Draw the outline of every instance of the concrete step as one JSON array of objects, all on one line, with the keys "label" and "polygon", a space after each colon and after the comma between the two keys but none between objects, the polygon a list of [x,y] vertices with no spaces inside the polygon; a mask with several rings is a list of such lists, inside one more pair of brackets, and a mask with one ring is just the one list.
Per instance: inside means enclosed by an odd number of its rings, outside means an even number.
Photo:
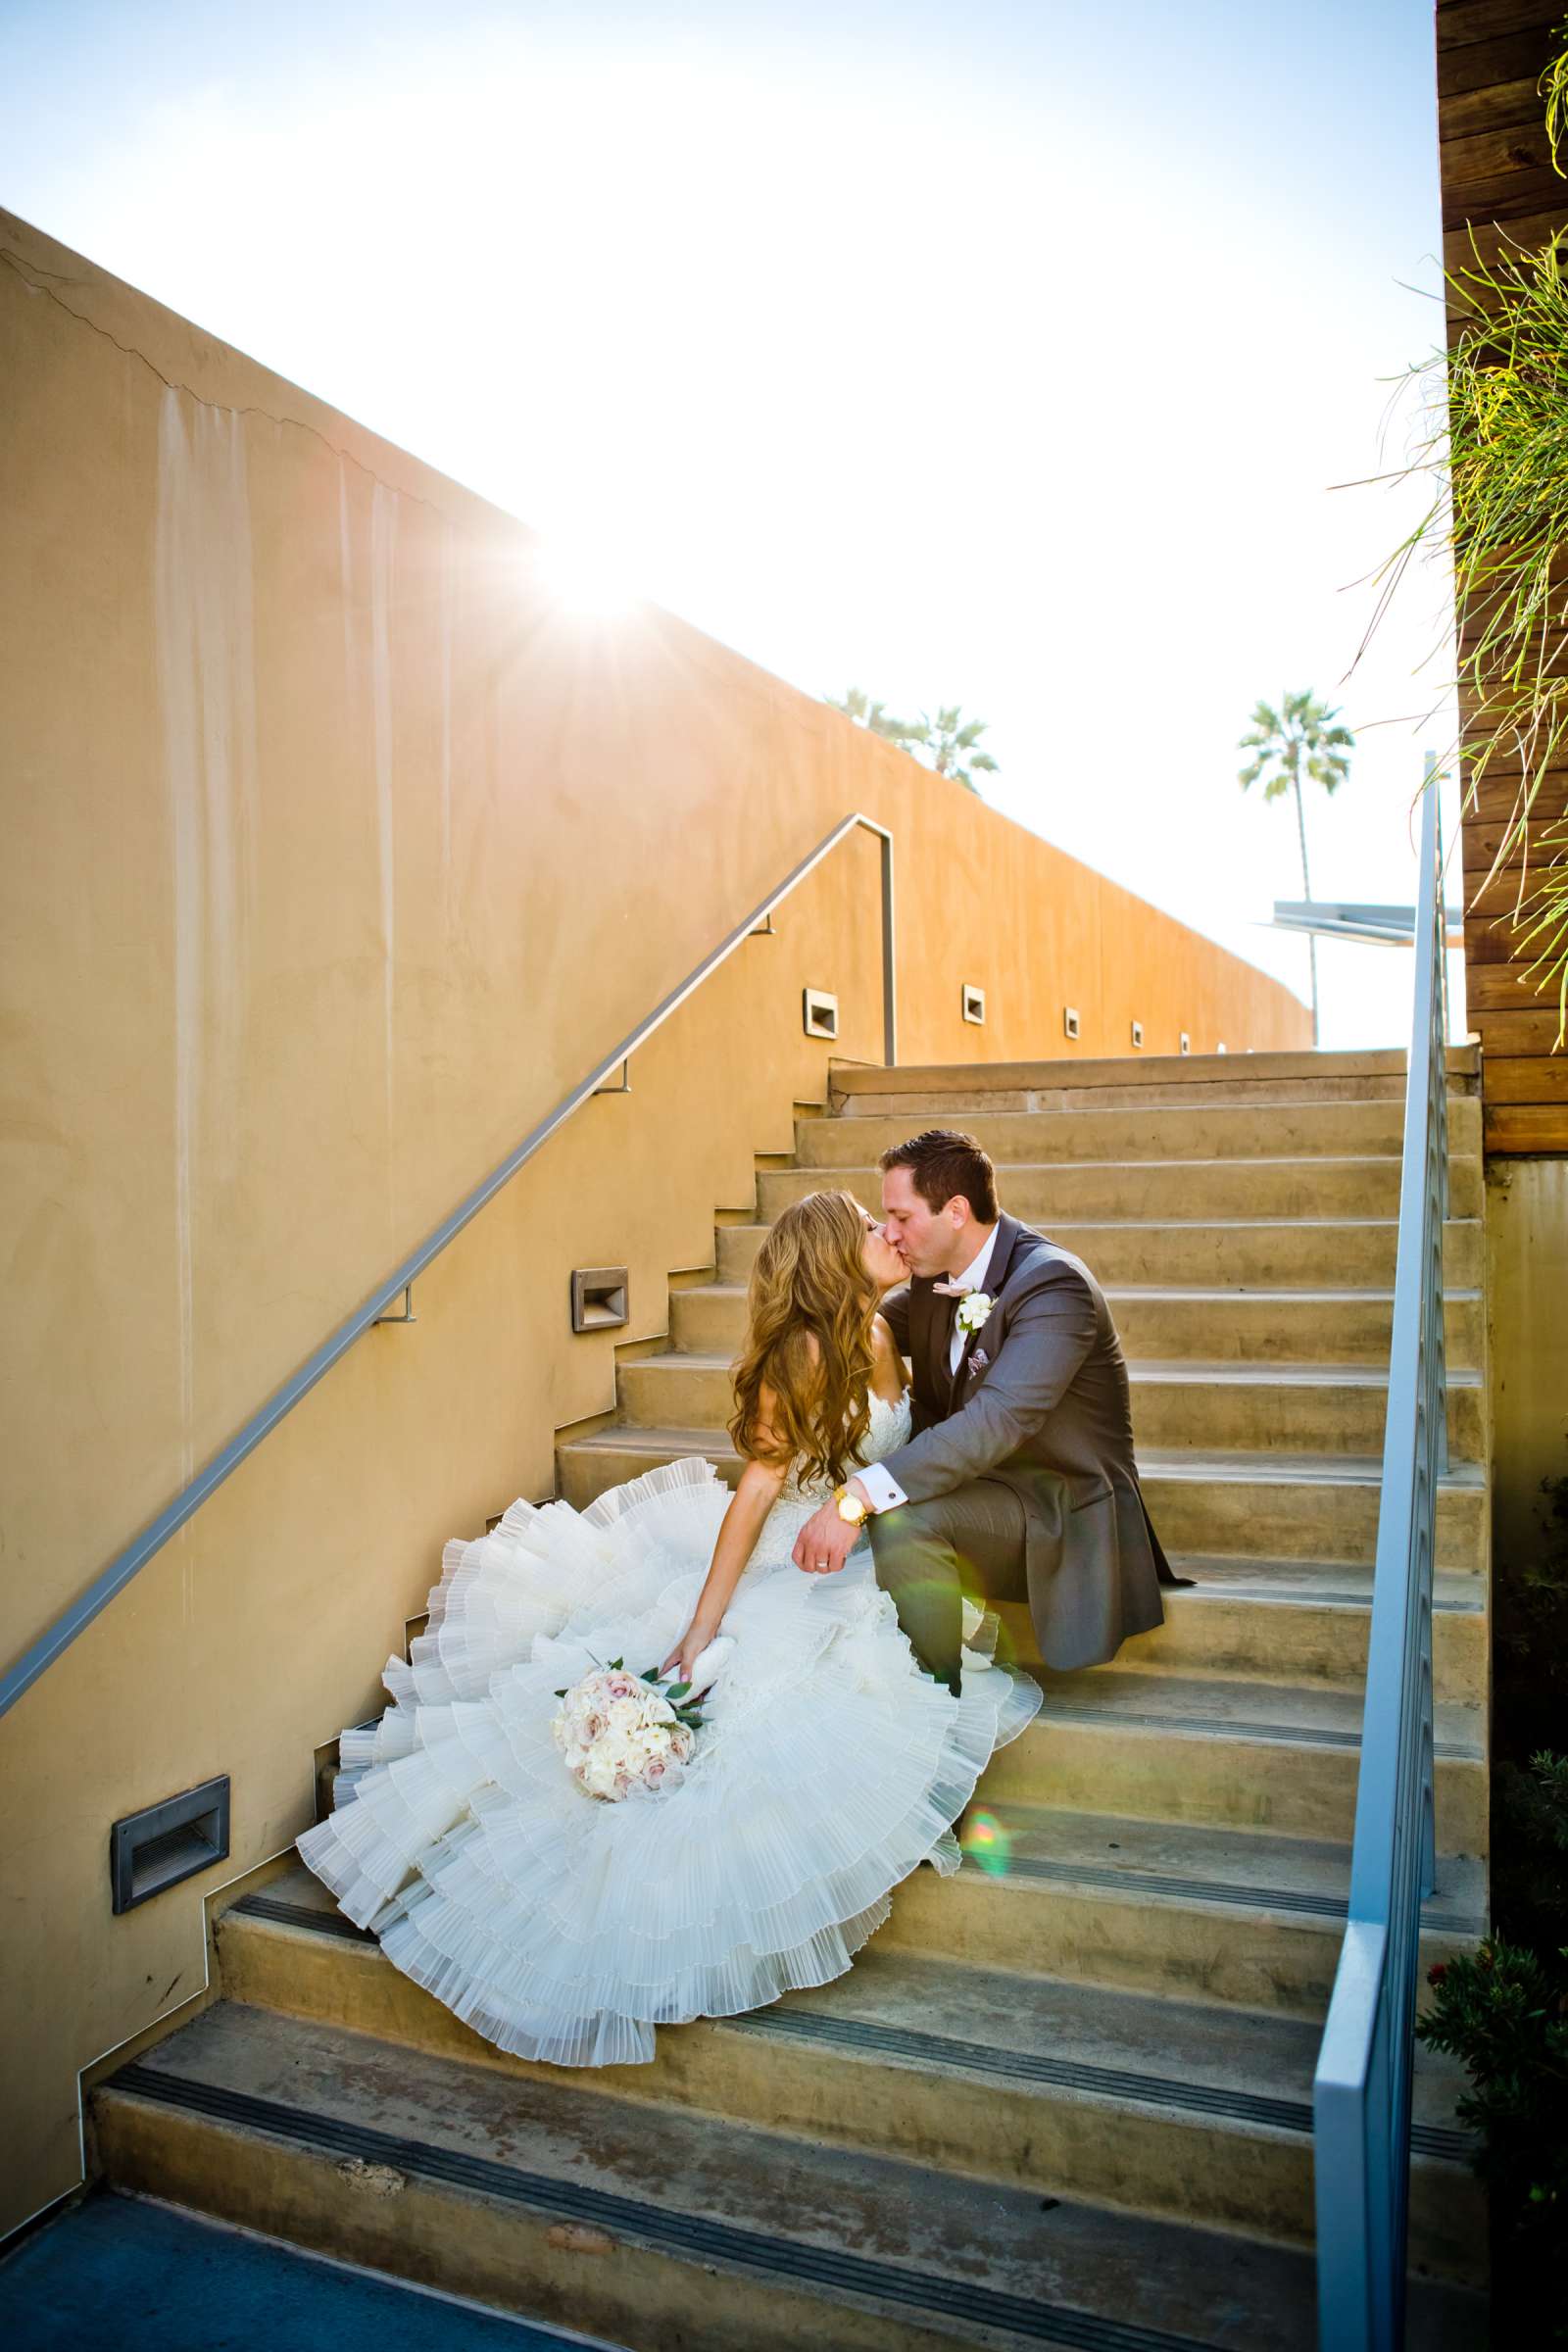
[{"label": "concrete step", "polygon": [[[981,1784],[981,1801],[1004,1811],[1009,1804],[1120,1814],[1135,1819],[1273,1831],[1303,1838],[1348,1841],[1352,1833],[1363,1695],[1324,1685],[1157,1673],[1115,1664],[1067,1675],[1039,1670],[1046,1700],[1033,1724],[995,1757]],[[1438,1843],[1446,1853],[1478,1856],[1489,1850],[1484,1711],[1447,1701],[1434,1710]]]},{"label": "concrete step", "polygon": [[[1187,1674],[1239,1675],[1259,1681],[1321,1682],[1357,1692],[1365,1684],[1373,1569],[1297,1560],[1174,1557],[1177,1572],[1198,1579],[1192,1590],[1164,1592],[1165,1624],[1130,1639],[1117,1653],[1118,1666]],[[1446,1571],[1435,1578],[1433,1628],[1433,1686],[1438,1698],[1476,1706],[1485,1703],[1489,1683],[1489,1627],[1481,1579]],[[1002,1614],[1020,1656],[1033,1664],[1036,1651],[1026,1607],[1003,1604]]]},{"label": "concrete step", "polygon": [[[1185,1997],[1318,2021],[1325,2015],[1343,1933],[1349,1869],[1348,1845],[1270,1833],[977,1802],[959,1827],[965,1865],[955,1879],[918,1869],[896,1889],[892,1915],[867,1953],[896,1949],[953,1963]],[[374,1940],[346,1920],[321,1883],[299,1864],[224,1910],[216,1930],[223,1996],[461,2054],[500,2057],[442,2006],[382,1960]],[[1423,1921],[1423,1968],[1473,1947],[1486,1926],[1486,1870],[1478,1859],[1446,1855]]]},{"label": "concrete step", "polygon": [[[953,2176],[1057,2193],[1194,2224],[1234,2228],[1305,2244],[1311,2241],[1310,2088],[1318,2026],[1283,2015],[932,1958],[873,1940],[845,1977],[737,2018],[700,2020],[662,2033],[650,2066],[566,2072],[505,2059],[415,1988],[385,1987],[393,2020],[407,2023],[412,2047],[466,2057],[476,2073],[508,2072],[517,2090],[552,2082],[707,2115],[727,2125],[765,2125],[880,2158],[913,2158]],[[1485,2267],[1475,2221],[1482,2208],[1452,2115],[1463,2073],[1449,2061],[1419,2060],[1415,2108],[1412,2256],[1420,2266],[1472,2275]],[[337,2012],[325,2024],[381,2014],[372,1980],[396,1976],[375,1945],[318,1936],[314,1953],[291,1950],[270,1929],[270,1976],[288,2013],[310,2032],[321,2007]],[[304,2002],[294,1998],[288,1978],[298,1968],[310,1977]],[[259,1989],[262,1966],[253,1960],[245,1981]]]},{"label": "concrete step", "polygon": [[[1389,1373],[1367,1365],[1166,1362],[1128,1362],[1135,1434],[1140,1451],[1248,1451],[1367,1454],[1382,1449],[1388,1401]],[[1457,1462],[1479,1463],[1486,1451],[1486,1390],[1479,1372],[1456,1369],[1447,1376],[1447,1414],[1450,1453]]]},{"label": "concrete step", "polygon": [[[1402,1101],[1147,1104],[1130,1107],[974,1112],[962,1124],[999,1165],[1096,1161],[1361,1157],[1399,1153],[1405,1108]],[[909,1137],[909,1114],[797,1120],[795,1152],[800,1165],[825,1170],[862,1167]],[[1477,1156],[1481,1150],[1480,1102],[1458,1096],[1449,1102],[1449,1150],[1454,1157]]]},{"label": "concrete step", "polygon": [[[1139,1448],[1368,1453],[1381,1448],[1388,1398],[1388,1373],[1366,1365],[1166,1363],[1128,1362],[1134,1430]],[[617,1366],[618,1403],[625,1421],[635,1427],[709,1427],[718,1432],[733,1408],[729,1357],[662,1351]],[[1450,1450],[1458,1460],[1480,1460],[1485,1445],[1485,1394],[1479,1373],[1455,1370],[1449,1377],[1447,1401]]]},{"label": "concrete step", "polygon": [[[1102,1278],[1126,1356],[1146,1362],[1168,1358],[1220,1362],[1329,1363],[1388,1366],[1392,1338],[1392,1290],[1326,1288],[1316,1290],[1107,1284]],[[714,1283],[670,1294],[670,1339],[673,1351],[735,1356],[745,1342],[748,1294],[743,1286]],[[1446,1345],[1450,1368],[1476,1368],[1484,1361],[1484,1315],[1479,1291],[1450,1289],[1446,1299]]]},{"label": "concrete step", "polygon": [[[1382,1467],[1380,1455],[1279,1455],[1263,1458],[1244,1453],[1182,1454],[1140,1449],[1140,1482],[1167,1553],[1275,1559],[1369,1566],[1375,1559]],[[1484,1470],[1461,1460],[1439,1482],[1436,1568],[1472,1576],[1484,1575],[1489,1555],[1489,1488]]]},{"label": "concrete step", "polygon": [[[920,1869],[902,1885],[876,1945],[959,1963],[1221,2003],[1322,2022],[1327,2010],[1346,1921],[1349,1845],[1265,1832],[976,1802],[960,1827],[965,1866],[953,1880]],[[1424,1909],[1421,1967],[1426,1968],[1472,1949],[1486,1928],[1486,1868],[1477,1858],[1443,1855],[1438,1886]]]},{"label": "concrete step", "polygon": [[[1397,1219],[1337,1219],[1317,1217],[1288,1223],[1265,1218],[1213,1223],[1176,1222],[1054,1223],[1049,1237],[1089,1264],[1106,1289],[1130,1286],[1171,1290],[1189,1286],[1241,1290],[1393,1290]],[[1451,1218],[1445,1228],[1445,1278],[1453,1294],[1479,1290],[1482,1278],[1481,1224],[1477,1218]],[[766,1225],[719,1227],[716,1234],[717,1287],[747,1285]]]},{"label": "concrete step", "polygon": [[[840,1118],[898,1116],[911,1133],[934,1124],[964,1127],[973,1114],[1119,1108],[1191,1107],[1204,1103],[1288,1105],[1364,1102],[1404,1102],[1407,1089],[1403,1074],[1310,1080],[1228,1078],[1174,1082],[1164,1073],[1182,1064],[1164,1056],[1142,1084],[999,1086],[988,1083],[984,1064],[957,1074],[952,1087],[840,1097],[830,1080],[830,1113]],[[1450,1102],[1480,1091],[1474,1078],[1450,1081]],[[1227,1056],[1217,1066],[1238,1066]]]},{"label": "concrete step", "polygon": [[[1313,2343],[1311,2273],[1304,2254],[1080,2201],[1065,2179],[1042,2206],[1047,2163],[1030,2156],[1026,2187],[831,2144],[821,2125],[767,2130],[681,2107],[673,2072],[656,2099],[465,2060],[225,2001],[100,2087],[93,2099],[96,2141],[116,2186],[172,2196],[201,2210],[318,2250],[652,2352],[784,2352],[811,2340],[844,2352],[1074,2343],[1088,2351],[1250,2352],[1261,2340],[1297,2352]],[[899,2107],[917,2095],[949,2138],[995,2102],[998,2144],[1030,2091],[998,2081],[984,2046],[956,2034],[923,2065],[853,2036],[769,2032],[760,2017],[662,2035],[720,2050],[745,2084],[773,2074],[782,2099],[837,2101],[853,2124],[868,2120],[868,2095],[891,2077]],[[1410,2342],[1453,2352],[1475,2344],[1479,2299],[1457,2287],[1415,2282]],[[1461,2166],[1423,2147],[1415,2160],[1418,2237],[1443,2207],[1455,2207],[1439,2250],[1467,2249],[1473,2229]],[[1287,2200],[1290,2160],[1304,2161],[1289,2124],[1238,2121],[1230,2126],[1241,2158],[1262,2145]],[[1070,2159],[1074,2127],[1094,2168],[1093,2107],[1061,2095],[1047,2162]],[[1295,2112],[1274,2084],[1236,2106],[1244,2117]],[[1183,2118],[1146,2090],[1143,2113],[1173,2116],[1173,2142]]]},{"label": "concrete step", "polygon": [[[1131,1220],[1162,1222],[1284,1219],[1384,1220],[1397,1217],[1400,1163],[1396,1153],[1355,1157],[1276,1157],[1256,1159],[1124,1160],[1007,1164],[998,1185],[1003,1207],[1045,1232],[1072,1223]],[[758,1218],[769,1224],[788,1203],[823,1187],[845,1189],[873,1209],[880,1201],[881,1176],[868,1161],[833,1169],[792,1167],[758,1171]],[[1461,1219],[1480,1217],[1482,1194],[1479,1158],[1460,1157],[1450,1164],[1450,1212]]]},{"label": "concrete step", "polygon": [[[927,1124],[961,1107],[1107,1107],[1123,1100],[1133,1102],[1404,1100],[1407,1060],[1403,1048],[1353,1054],[1290,1053],[1174,1055],[1135,1052],[1111,1057],[1068,1057],[1037,1061],[884,1066],[836,1063],[830,1069],[830,1097],[838,1116],[872,1115],[907,1109],[930,1114]],[[1479,1051],[1472,1045],[1447,1049],[1449,1096],[1479,1093]]]},{"label": "concrete step", "polygon": [[[1169,1553],[1365,1565],[1374,1559],[1382,1461],[1374,1455],[1266,1457],[1250,1454],[1139,1451],[1140,1477],[1153,1521]],[[644,1428],[615,1423],[592,1436],[564,1442],[557,1449],[559,1494],[581,1510],[606,1489],[685,1454],[708,1458],[732,1486],[741,1466],[730,1443],[710,1428]],[[1459,1463],[1440,1485],[1437,1566],[1473,1576],[1481,1573],[1487,1558],[1488,1483],[1479,1467]]]}]

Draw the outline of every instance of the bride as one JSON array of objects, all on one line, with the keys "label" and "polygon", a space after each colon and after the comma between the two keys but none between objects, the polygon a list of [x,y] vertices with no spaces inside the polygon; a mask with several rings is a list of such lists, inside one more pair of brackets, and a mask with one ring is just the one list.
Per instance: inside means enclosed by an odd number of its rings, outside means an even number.
[{"label": "bride", "polygon": [[[918,1664],[859,1538],[838,1576],[804,1575],[790,1559],[799,1529],[856,1467],[892,1452],[910,1436],[909,1391],[879,1298],[908,1276],[903,1258],[850,1193],[819,1190],[787,1208],[765,1236],[755,1264],[731,1433],[745,1465],[731,1497],[707,1460],[683,1459],[611,1490],[585,1510],[516,1501],[490,1536],[447,1545],[425,1631],[384,1673],[393,1703],[373,1726],[343,1732],[334,1812],[297,1840],[303,1858],[400,1968],[499,2047],[532,2060],[582,2067],[652,2060],[656,2026],[739,2013],[840,1975],[890,1910],[890,1889],[927,1859],[946,1874],[960,1865],[952,1828],[995,1748],[1022,1732],[1041,1702],[1037,1685],[990,1662],[996,1620],[986,1618],[956,1697]],[[563,1687],[622,1658],[710,1683],[691,1761],[667,1788],[636,1785],[621,1802],[587,1796],[566,1770],[551,1729]]]}]

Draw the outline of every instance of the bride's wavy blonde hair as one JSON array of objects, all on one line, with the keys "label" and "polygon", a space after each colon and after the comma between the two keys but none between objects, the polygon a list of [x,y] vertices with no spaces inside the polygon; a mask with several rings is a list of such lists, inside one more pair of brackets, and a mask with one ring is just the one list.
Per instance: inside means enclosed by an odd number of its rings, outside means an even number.
[{"label": "bride's wavy blonde hair", "polygon": [[[749,1331],[734,1376],[736,1408],[728,1430],[741,1455],[780,1466],[801,1454],[803,1475],[824,1477],[836,1486],[850,1474],[869,1426],[869,1396],[874,1368],[873,1330],[880,1295],[864,1262],[865,1214],[852,1195],[839,1189],[810,1193],[785,1209],[766,1234],[754,1264],[749,1291]],[[773,1394],[772,1407],[764,1415],[760,1394],[764,1384]]]}]

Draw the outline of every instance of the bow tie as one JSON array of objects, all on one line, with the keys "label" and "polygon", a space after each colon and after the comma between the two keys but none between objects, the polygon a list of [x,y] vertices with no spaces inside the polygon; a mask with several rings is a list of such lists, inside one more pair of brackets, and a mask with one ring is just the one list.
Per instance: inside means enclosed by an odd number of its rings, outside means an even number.
[{"label": "bow tie", "polygon": [[932,1285],[933,1296],[951,1298],[955,1298],[969,1295],[976,1286],[959,1280],[949,1283],[937,1282]]}]

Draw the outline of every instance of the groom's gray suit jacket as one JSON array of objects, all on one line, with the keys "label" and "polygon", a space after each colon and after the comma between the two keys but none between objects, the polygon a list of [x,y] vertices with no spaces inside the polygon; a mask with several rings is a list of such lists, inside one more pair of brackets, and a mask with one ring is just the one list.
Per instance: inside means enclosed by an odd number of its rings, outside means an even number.
[{"label": "groom's gray suit jacket", "polygon": [[1069,1669],[1108,1661],[1126,1637],[1163,1622],[1159,1583],[1174,1580],[1146,1509],[1136,1470],[1127,1372],[1118,1337],[1101,1287],[1082,1261],[1003,1212],[986,1285],[993,1310],[979,1332],[968,1336],[956,1377],[948,1373],[956,1300],[934,1295],[932,1283],[918,1277],[884,1299],[882,1310],[913,1371],[913,1436],[883,1463],[912,1504],[948,1494],[982,1476],[1016,1491],[1025,1506],[1027,1591],[1041,1656],[1051,1668]]}]

